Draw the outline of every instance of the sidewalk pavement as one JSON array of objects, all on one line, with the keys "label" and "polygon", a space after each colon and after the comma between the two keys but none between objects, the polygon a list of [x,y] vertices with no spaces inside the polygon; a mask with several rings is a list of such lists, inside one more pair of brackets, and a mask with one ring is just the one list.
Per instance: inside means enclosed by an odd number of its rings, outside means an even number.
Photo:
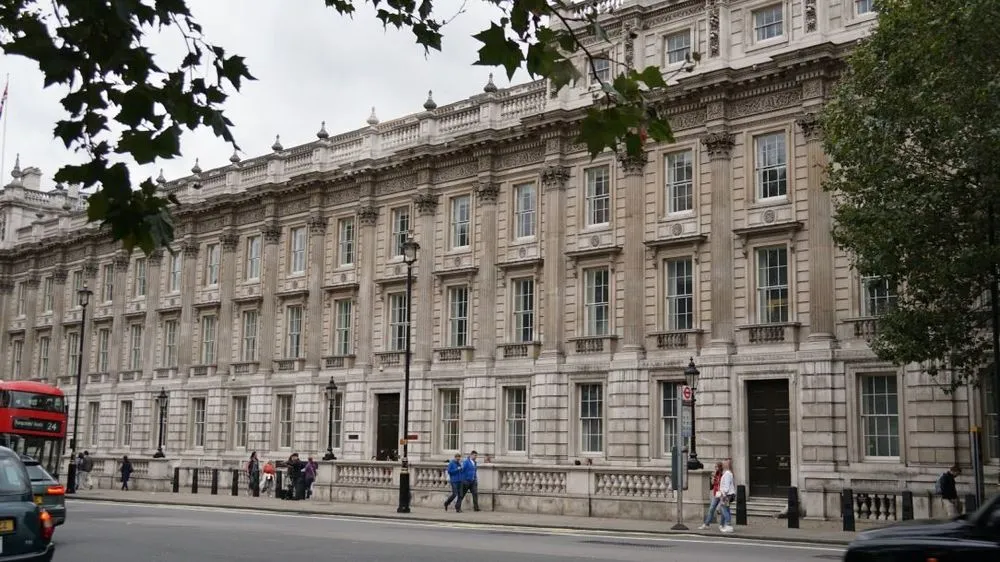
[{"label": "sidewalk pavement", "polygon": [[70,498],[99,501],[207,507],[254,510],[293,514],[392,519],[519,527],[550,528],[628,533],[679,534],[717,536],[721,539],[735,538],[834,545],[847,545],[854,537],[855,533],[840,531],[839,522],[800,520],[800,529],[788,529],[786,519],[752,518],[747,526],[736,526],[736,532],[730,535],[720,534],[717,525],[706,531],[696,530],[698,522],[686,522],[690,531],[671,531],[672,521],[658,521],[486,511],[478,512],[467,510],[460,514],[450,511],[425,507],[413,507],[411,514],[397,514],[394,506],[353,503],[332,503],[313,500],[287,501],[266,497],[258,497],[181,493],[102,490],[88,490],[79,492]]}]

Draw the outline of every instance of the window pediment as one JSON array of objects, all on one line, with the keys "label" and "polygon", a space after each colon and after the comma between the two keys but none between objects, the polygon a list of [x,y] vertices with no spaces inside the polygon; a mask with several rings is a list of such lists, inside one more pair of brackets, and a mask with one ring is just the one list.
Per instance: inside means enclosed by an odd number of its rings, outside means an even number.
[{"label": "window pediment", "polygon": [[740,251],[746,258],[750,241],[759,238],[767,236],[774,236],[786,238],[788,243],[792,245],[792,250],[794,250],[794,234],[803,228],[804,224],[800,221],[789,221],[785,222],[770,223],[735,229],[732,230],[740,245]]},{"label": "window pediment", "polygon": [[644,244],[654,253],[654,257],[658,257],[661,252],[674,248],[687,246],[691,248],[695,261],[698,261],[698,248],[709,238],[704,234],[692,234],[663,239],[645,241]]}]

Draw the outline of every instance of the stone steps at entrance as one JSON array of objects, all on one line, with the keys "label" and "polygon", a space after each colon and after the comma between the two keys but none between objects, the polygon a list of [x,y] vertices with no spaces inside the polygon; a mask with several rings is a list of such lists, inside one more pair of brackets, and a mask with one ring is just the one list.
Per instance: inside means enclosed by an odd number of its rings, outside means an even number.
[{"label": "stone steps at entrance", "polygon": [[747,513],[748,517],[766,517],[773,518],[784,512],[787,506],[787,500],[780,498],[773,498],[758,497],[747,499]]}]

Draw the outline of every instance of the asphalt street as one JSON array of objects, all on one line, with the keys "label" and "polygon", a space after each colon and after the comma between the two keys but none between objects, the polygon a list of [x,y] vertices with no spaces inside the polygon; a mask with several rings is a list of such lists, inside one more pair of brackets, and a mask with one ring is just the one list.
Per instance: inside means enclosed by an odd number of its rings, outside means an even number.
[{"label": "asphalt street", "polygon": [[56,530],[56,562],[96,561],[111,562],[272,562],[276,559],[326,560],[347,562],[474,560],[478,562],[563,562],[580,559],[638,562],[696,561],[701,562],[770,562],[803,561],[817,562],[841,560],[843,548],[831,546],[756,541],[737,537],[663,536],[464,524],[458,514],[454,523],[291,515],[225,509],[104,503],[70,500],[68,522]]}]

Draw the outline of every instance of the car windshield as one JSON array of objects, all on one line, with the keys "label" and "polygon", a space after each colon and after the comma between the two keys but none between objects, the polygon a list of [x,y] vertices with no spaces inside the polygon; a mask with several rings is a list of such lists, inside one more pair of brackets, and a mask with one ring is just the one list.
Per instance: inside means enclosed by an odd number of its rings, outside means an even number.
[{"label": "car windshield", "polygon": [[32,482],[45,481],[50,481],[55,480],[48,472],[38,464],[25,464],[29,476]]},{"label": "car windshield", "polygon": [[18,495],[30,490],[30,483],[20,461],[10,457],[0,458],[0,495]]}]

